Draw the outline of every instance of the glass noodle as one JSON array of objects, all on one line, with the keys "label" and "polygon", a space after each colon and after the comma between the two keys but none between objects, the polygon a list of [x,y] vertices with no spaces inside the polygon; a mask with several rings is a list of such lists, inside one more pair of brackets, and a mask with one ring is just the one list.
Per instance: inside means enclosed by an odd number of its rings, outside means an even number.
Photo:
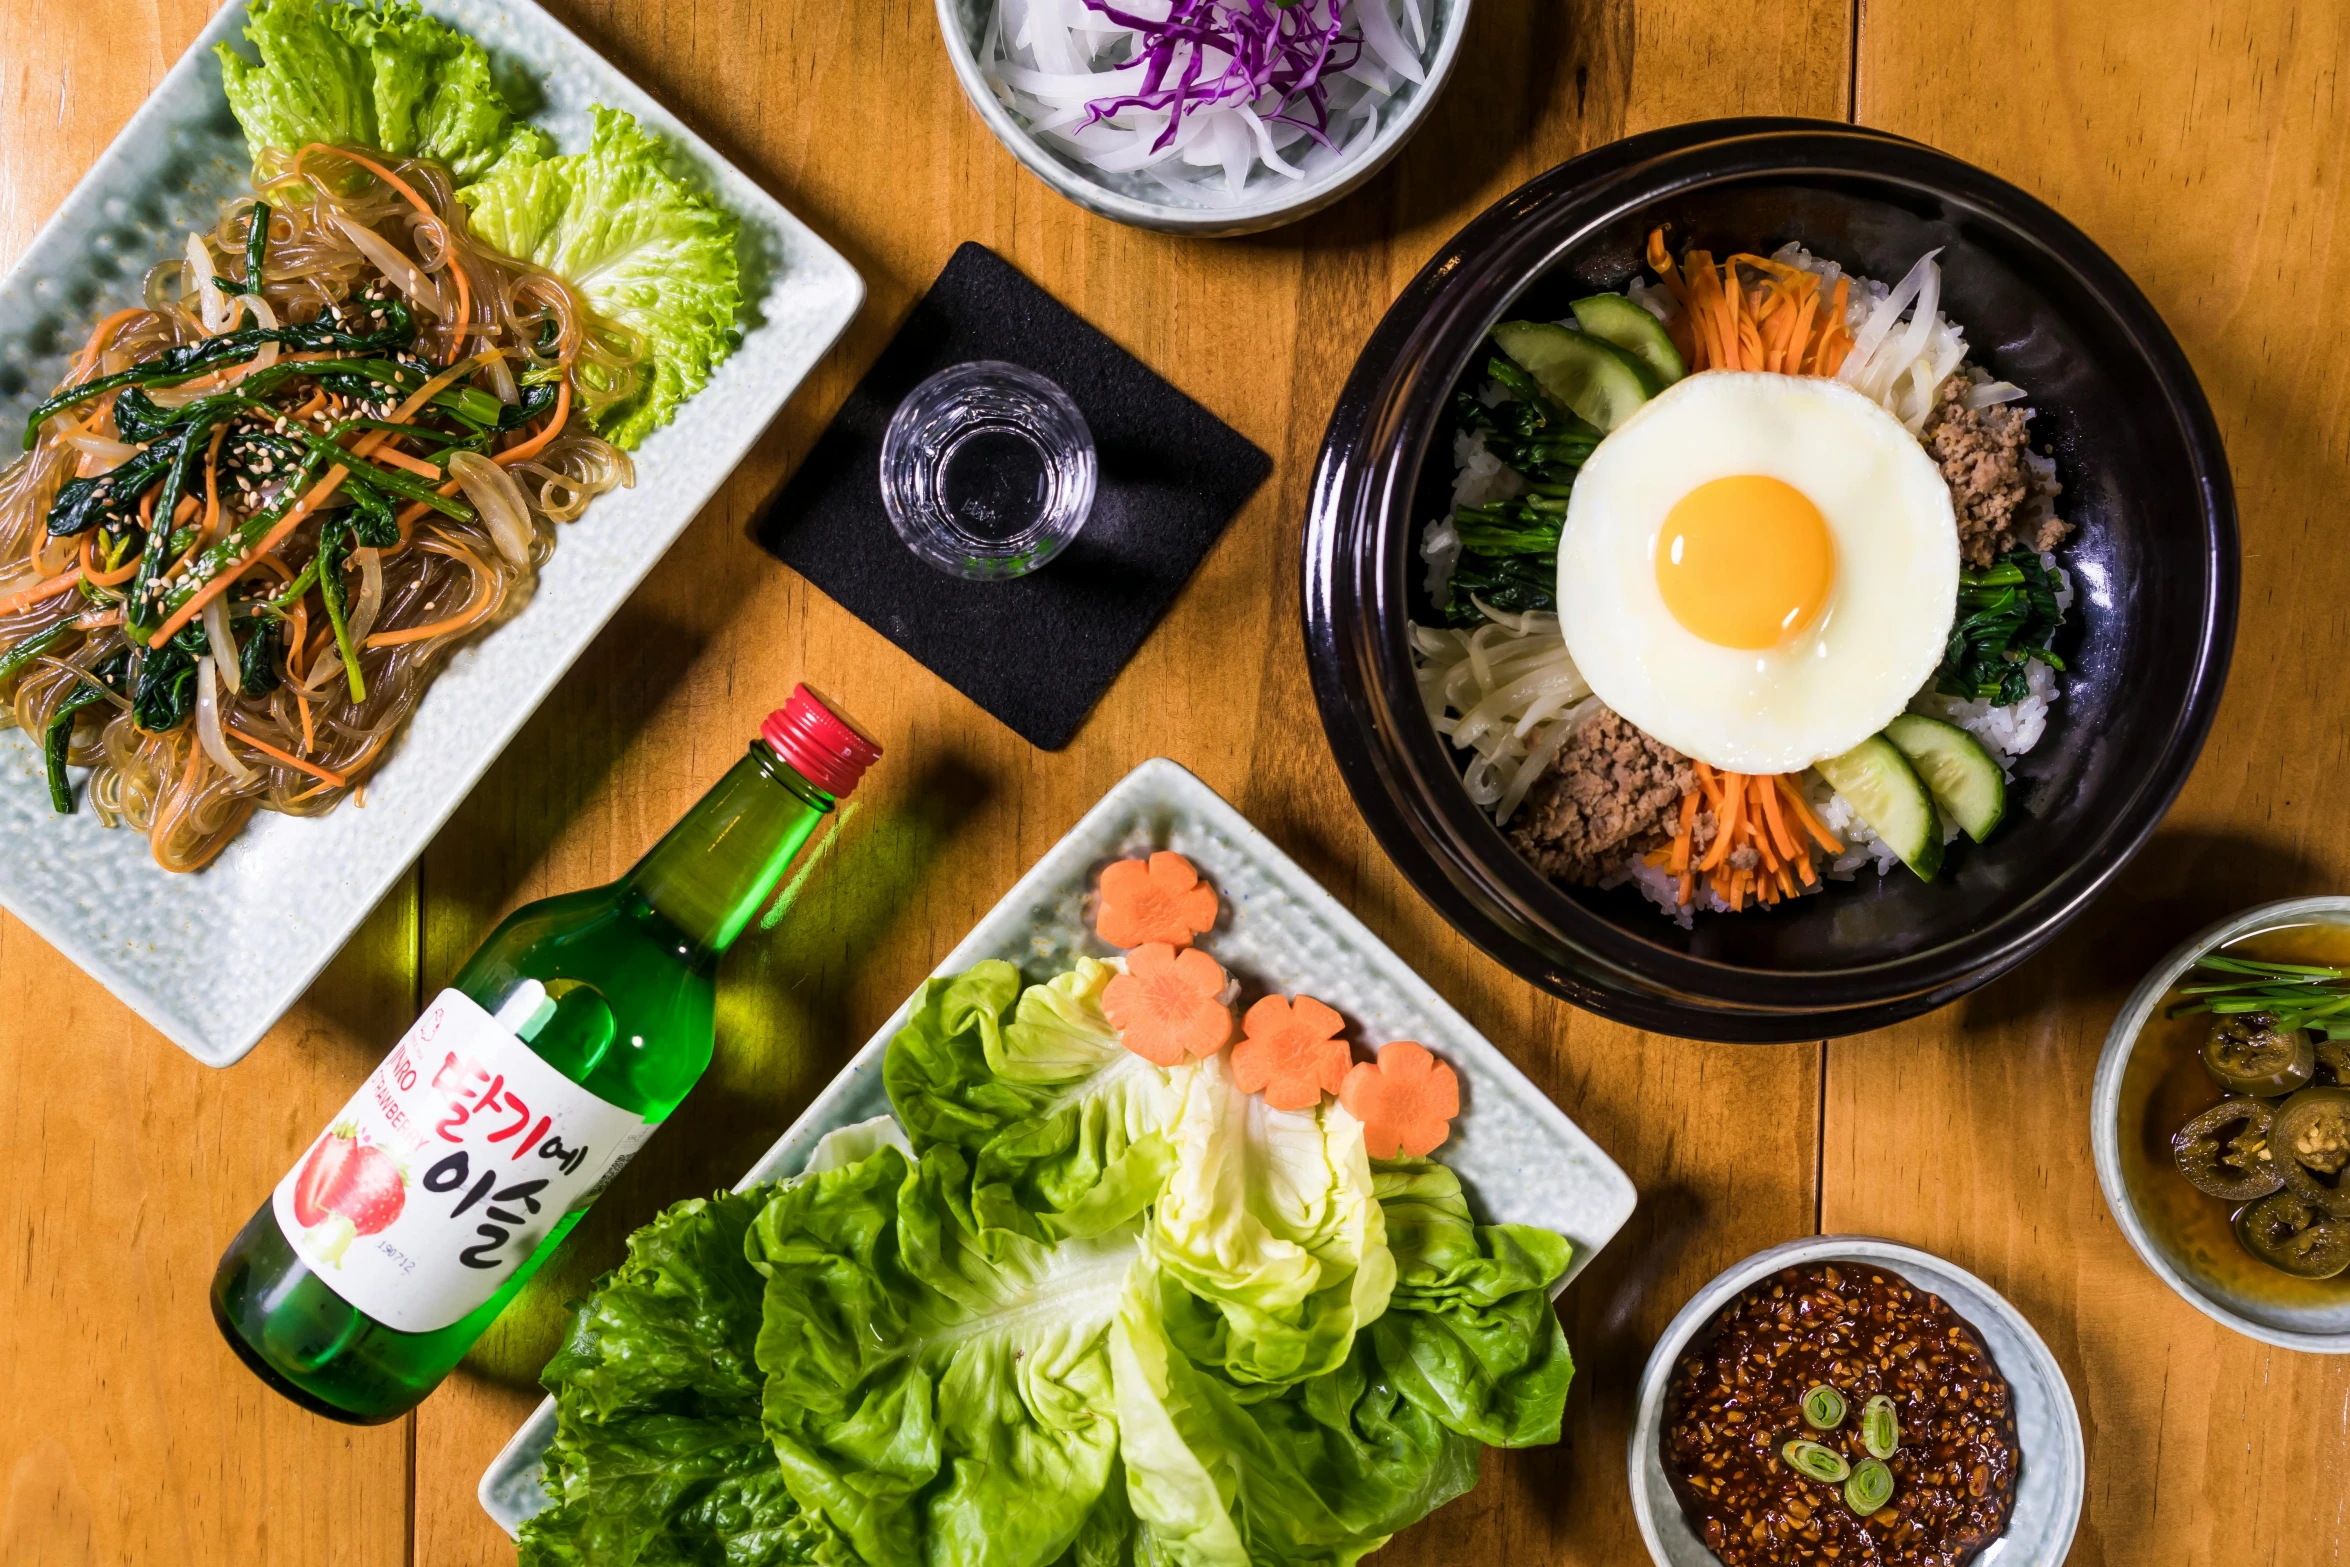
[{"label": "glass noodle", "polygon": [[[159,865],[193,871],[213,859],[257,810],[322,815],[362,787],[454,649],[523,607],[555,542],[554,525],[577,517],[597,494],[634,481],[628,457],[591,433],[587,417],[636,393],[644,344],[590,316],[569,284],[475,243],[444,168],[419,160],[316,147],[260,160],[254,193],[227,203],[213,228],[147,274],[139,305],[102,321],[62,385],[76,386],[229,330],[315,322],[348,305],[358,318],[391,289],[409,303],[417,328],[405,371],[479,389],[510,410],[526,389],[560,388],[554,407],[486,440],[493,493],[516,501],[495,530],[474,505],[448,502],[457,517],[417,502],[400,507],[398,543],[352,549],[336,568],[350,668],[314,574],[323,529],[350,515],[350,489],[324,495],[281,539],[229,561],[222,611],[198,613],[196,563],[250,518],[287,503],[290,489],[218,472],[222,424],[172,521],[196,532],[159,579],[203,637],[190,716],[159,733],[140,728],[127,697],[158,653],[155,635],[126,633],[119,545],[144,534],[109,523],[53,539],[47,527],[62,484],[104,473],[144,450],[115,426],[116,391],[50,416],[32,449],[0,474],[0,716],[42,741],[77,690],[88,704],[60,730],[68,763],[91,769],[87,794],[101,819],[145,832]],[[233,428],[315,439],[394,410],[296,373]],[[442,463],[449,432],[380,440],[370,469],[366,435],[344,434],[355,468],[454,497],[460,488]],[[224,392],[248,371],[305,357],[267,345],[252,360],[144,394],[166,411]],[[260,631],[273,637],[274,688],[258,693],[233,669],[238,641]],[[241,289],[257,202],[268,207],[266,263],[258,297]],[[436,416],[429,404],[404,417],[419,427]]]}]

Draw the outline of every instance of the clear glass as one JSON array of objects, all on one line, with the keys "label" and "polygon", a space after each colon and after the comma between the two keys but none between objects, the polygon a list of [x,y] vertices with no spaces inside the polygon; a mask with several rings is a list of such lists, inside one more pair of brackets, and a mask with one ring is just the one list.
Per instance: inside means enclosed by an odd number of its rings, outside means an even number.
[{"label": "clear glass", "polygon": [[944,370],[918,386],[897,409],[885,435],[880,467],[881,492],[892,523],[908,547],[927,564],[968,580],[1004,580],[1027,575],[1055,557],[1077,536],[1090,512],[1096,486],[1096,455],[1091,433],[1073,402],[1052,380],[1004,361],[975,361]]}]

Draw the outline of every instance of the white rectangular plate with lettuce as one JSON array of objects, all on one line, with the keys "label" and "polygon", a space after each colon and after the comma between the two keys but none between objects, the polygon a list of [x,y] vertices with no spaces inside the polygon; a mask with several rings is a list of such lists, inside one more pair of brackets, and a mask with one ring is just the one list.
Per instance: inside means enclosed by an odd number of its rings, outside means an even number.
[{"label": "white rectangular plate with lettuce", "polygon": [[[453,658],[424,698],[394,755],[369,783],[364,806],[305,821],[262,813],[207,871],[177,876],[156,867],[139,832],[104,829],[87,808],[63,818],[49,810],[38,746],[15,728],[0,734],[0,902],[200,1061],[226,1066],[250,1049],[338,950],[556,682],[706,502],[856,313],[864,287],[848,263],[757,185],[531,0],[426,0],[426,11],[485,45],[501,76],[529,83],[522,108],[567,153],[588,146],[591,105],[622,109],[667,138],[706,192],[741,222],[744,289],[740,344],[705,386],[636,449],[637,486],[603,496],[563,535],[527,609]],[[101,314],[137,302],[144,272],[212,224],[222,201],[248,187],[247,147],[224,96],[215,43],[241,44],[247,9],[239,0],[219,11],[0,283],[0,431],[17,432]]]},{"label": "white rectangular plate with lettuce", "polygon": [[[1241,983],[1244,994],[1309,992],[1340,1011],[1358,1047],[1399,1039],[1417,1040],[1455,1068],[1461,1082],[1461,1115],[1435,1157],[1459,1176],[1478,1219],[1537,1226],[1567,1238],[1572,1257],[1556,1288],[1563,1288],[1617,1232],[1635,1207],[1634,1187],[1610,1158],[1500,1052],[1330,895],[1226,802],[1179,765],[1161,758],[1145,763],[1117,785],[1017,883],[938,967],[939,976],[964,974],[985,959],[1007,960],[1032,984],[1072,969],[1080,958],[1111,955],[1087,928],[1087,900],[1100,869],[1112,860],[1169,848],[1187,857],[1222,898],[1223,918],[1199,943]],[[882,1072],[889,1044],[924,997],[919,993],[886,1022],[747,1175],[736,1190],[800,1173],[825,1136],[892,1111]],[[479,1494],[485,1510],[511,1534],[548,1504],[540,1483],[542,1460],[556,1433],[555,1401],[548,1399],[483,1474]]]}]

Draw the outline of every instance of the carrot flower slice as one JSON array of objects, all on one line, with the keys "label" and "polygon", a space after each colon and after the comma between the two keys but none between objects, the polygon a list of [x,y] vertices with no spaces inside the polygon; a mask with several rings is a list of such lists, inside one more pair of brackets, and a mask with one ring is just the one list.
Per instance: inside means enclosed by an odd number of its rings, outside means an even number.
[{"label": "carrot flower slice", "polygon": [[1164,942],[1143,945],[1127,955],[1127,972],[1112,979],[1103,992],[1101,1007],[1129,1050],[1162,1067],[1173,1067],[1189,1057],[1211,1057],[1230,1039],[1231,1019],[1228,1008],[1217,998],[1227,984],[1224,970],[1204,952],[1189,947],[1180,950]]},{"label": "carrot flower slice", "polygon": [[1356,1063],[1347,1074],[1339,1093],[1340,1104],[1363,1123],[1366,1150],[1373,1158],[1425,1157],[1447,1140],[1451,1120],[1459,1114],[1459,1085],[1453,1069],[1416,1042],[1401,1041],[1379,1048],[1376,1063]]},{"label": "carrot flower slice", "polygon": [[1317,999],[1302,994],[1291,1000],[1269,995],[1255,1003],[1244,1016],[1244,1039],[1234,1047],[1231,1065],[1239,1088],[1262,1095],[1270,1106],[1284,1111],[1316,1107],[1324,1092],[1338,1093],[1347,1075],[1352,1053],[1339,1035],[1345,1024],[1340,1014]]},{"label": "carrot flower slice", "polygon": [[1188,947],[1196,934],[1206,932],[1214,923],[1220,906],[1214,889],[1201,883],[1195,869],[1182,855],[1160,850],[1147,859],[1120,860],[1106,867],[1099,878],[1099,906],[1095,932],[1109,945],[1132,950],[1155,942]]}]

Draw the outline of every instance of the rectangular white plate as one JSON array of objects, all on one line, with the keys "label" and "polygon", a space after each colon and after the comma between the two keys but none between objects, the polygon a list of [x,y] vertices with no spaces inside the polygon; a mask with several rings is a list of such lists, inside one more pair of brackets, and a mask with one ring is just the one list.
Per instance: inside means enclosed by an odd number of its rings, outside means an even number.
[{"label": "rectangular white plate", "polygon": [[[637,451],[637,487],[605,496],[563,534],[530,605],[504,627],[454,657],[424,699],[390,760],[368,785],[366,806],[309,821],[262,814],[209,870],[177,877],[156,867],[140,834],[102,828],[87,807],[62,820],[49,811],[37,747],[19,730],[0,735],[0,902],[198,1059],[217,1066],[237,1061],[285,1011],[417,854],[551,688],[728,475],[858,310],[864,285],[846,260],[532,0],[425,0],[425,9],[484,43],[500,67],[528,78],[543,99],[530,116],[569,151],[586,145],[591,104],[623,108],[673,139],[718,201],[743,221],[746,280],[742,344],[701,393]],[[222,93],[213,43],[241,44],[245,7],[240,0],[221,9],[0,283],[0,450],[13,451],[26,412],[53,388],[99,314],[137,301],[145,270],[182,247],[188,230],[211,227],[221,202],[247,187],[247,150]]]},{"label": "rectangular white plate", "polygon": [[[1613,1161],[1495,1047],[1239,812],[1181,766],[1164,758],[1147,761],[1119,783],[1013,887],[939,966],[937,974],[958,973],[987,958],[1009,959],[1036,982],[1068,968],[1079,954],[1109,955],[1085,926],[1085,903],[1099,869],[1111,860],[1169,847],[1188,858],[1223,897],[1226,918],[1200,944],[1251,988],[1316,995],[1348,1017],[1354,1043],[1372,1046],[1405,1038],[1423,1043],[1455,1067],[1463,1088],[1463,1112],[1439,1157],[1460,1175],[1481,1217],[1539,1225],[1568,1237],[1575,1249],[1562,1289],[1618,1231],[1635,1207],[1635,1188]],[[911,996],[738,1184],[743,1187],[797,1173],[823,1134],[890,1111],[881,1071],[886,1047],[911,1010]],[[551,1397],[523,1425],[485,1472],[478,1493],[485,1510],[510,1534],[546,1503],[538,1475],[556,1425]]]}]

